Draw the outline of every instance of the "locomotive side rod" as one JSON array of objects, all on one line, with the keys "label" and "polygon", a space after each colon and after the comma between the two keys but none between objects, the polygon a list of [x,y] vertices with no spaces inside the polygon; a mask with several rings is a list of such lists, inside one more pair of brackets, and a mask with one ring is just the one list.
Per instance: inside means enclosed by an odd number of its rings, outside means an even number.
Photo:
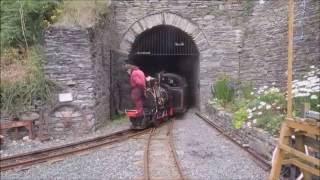
[{"label": "locomotive side rod", "polygon": [[215,129],[223,135],[232,142],[248,153],[252,158],[256,164],[266,171],[270,171],[271,167],[270,163],[265,159],[263,158],[254,151],[248,148],[243,146],[239,143],[233,138],[224,132],[220,127],[203,115],[201,113],[197,112],[195,114],[201,119],[203,120],[213,128]]}]

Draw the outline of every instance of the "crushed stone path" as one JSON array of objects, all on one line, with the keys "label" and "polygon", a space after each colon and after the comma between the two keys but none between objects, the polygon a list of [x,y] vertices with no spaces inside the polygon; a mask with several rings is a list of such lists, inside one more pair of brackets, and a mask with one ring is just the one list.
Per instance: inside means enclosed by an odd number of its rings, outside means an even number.
[{"label": "crushed stone path", "polygon": [[253,161],[248,153],[243,150],[233,143],[207,124],[193,113],[189,112],[184,116],[175,121],[174,136],[176,148],[184,174],[190,179],[205,179],[216,180],[237,179],[235,180],[243,179],[247,180],[250,179],[254,180],[267,179],[268,174]]}]

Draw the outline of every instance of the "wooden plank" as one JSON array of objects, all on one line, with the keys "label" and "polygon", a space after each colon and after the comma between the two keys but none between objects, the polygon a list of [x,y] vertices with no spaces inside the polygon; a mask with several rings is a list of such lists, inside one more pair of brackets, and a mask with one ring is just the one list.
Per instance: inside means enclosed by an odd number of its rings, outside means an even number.
[{"label": "wooden plank", "polygon": [[[279,179],[282,165],[282,162],[285,156],[285,151],[284,151],[278,147],[277,148],[275,153],[275,157],[273,162],[272,163],[272,167],[269,178],[271,180],[277,180]],[[292,133],[292,129],[290,129],[287,127],[286,122],[283,122],[281,128],[280,134],[279,143],[284,144],[289,144],[289,142],[290,134]]]},{"label": "wooden plank", "polygon": [[297,129],[301,131],[307,132],[308,134],[315,135],[320,135],[320,127],[301,122],[289,120],[286,121],[286,122],[289,128]]},{"label": "wooden plank", "polygon": [[286,152],[299,158],[303,160],[313,164],[316,165],[320,166],[320,159],[314,158],[316,157],[309,156],[299,151],[294,149],[287,145],[283,144],[279,144],[278,147]]},{"label": "wooden plank", "polygon": [[23,121],[13,121],[4,123],[0,123],[0,129],[8,129],[18,127],[22,127],[27,126],[33,123],[34,122],[30,120],[30,121],[25,120]]},{"label": "wooden plank", "polygon": [[294,15],[294,2],[293,0],[289,0],[288,15],[288,67],[287,71],[288,75],[287,80],[287,99],[288,97],[287,104],[287,117],[292,117],[292,71],[293,53],[293,33]]},{"label": "wooden plank", "polygon": [[[301,152],[304,152],[302,153],[306,154],[305,147],[305,143],[304,145],[305,139],[305,137],[303,136],[296,136],[295,139],[295,145],[294,145],[297,149],[298,150]],[[309,172],[302,169],[301,170],[303,173],[305,179],[311,179],[311,174]]]},{"label": "wooden plank", "polygon": [[319,176],[320,176],[320,171],[319,167],[318,169],[307,164],[301,162],[297,159],[295,158],[291,158],[293,159],[288,159],[283,161],[283,164],[289,164],[294,165],[300,168],[301,170],[306,171],[314,175]]},{"label": "wooden plank", "polygon": [[311,135],[305,132],[298,132],[300,133],[296,134],[295,135],[296,138],[300,136],[302,136],[304,139],[304,145],[308,145],[307,146],[320,151],[320,139],[317,140],[317,137],[315,135]]}]

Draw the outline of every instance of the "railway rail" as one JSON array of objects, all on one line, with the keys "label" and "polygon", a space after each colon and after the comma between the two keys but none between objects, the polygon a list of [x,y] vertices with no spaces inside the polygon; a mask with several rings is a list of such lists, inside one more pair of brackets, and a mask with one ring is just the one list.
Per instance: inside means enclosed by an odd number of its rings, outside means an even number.
[{"label": "railway rail", "polygon": [[136,131],[129,129],[128,129],[102,136],[64,145],[56,147],[48,148],[26,153],[16,155],[2,158],[0,160],[0,171],[5,171],[11,169],[19,168],[33,165],[50,161],[67,157],[68,156],[78,154],[90,150],[104,146],[109,145],[123,141],[128,139],[132,137],[140,135],[148,131],[149,130],[140,131]]},{"label": "railway rail", "polygon": [[222,128],[221,128],[209,119],[200,113],[198,112],[194,113],[203,120],[210,126],[215,129],[222,134],[228,139],[235,144],[245,151],[249,154],[251,155],[253,161],[259,166],[266,171],[270,171],[271,169],[271,164],[265,159],[259,155],[259,154],[252,150],[247,147],[242,146],[242,145],[229,135],[224,132]]},{"label": "railway rail", "polygon": [[[170,179],[178,179],[182,180],[186,179],[182,172],[180,164],[178,160],[176,150],[174,145],[172,132],[174,120],[170,120],[172,121],[165,124],[168,128],[165,134],[164,133],[164,128],[161,127],[157,128],[153,128],[150,130],[146,145],[144,156],[144,179],[146,180],[150,180],[151,178]],[[155,177],[158,175],[153,174],[150,166],[152,157],[151,156],[152,152],[151,148],[152,144],[156,141],[159,142],[160,140],[162,144],[166,144],[166,147],[168,147],[170,152],[171,162],[173,162],[174,163],[170,165],[176,167],[174,168],[168,167],[166,168],[170,168],[166,170],[171,170],[175,169],[177,171],[173,172],[165,172],[166,175],[170,175],[171,173],[171,177]],[[166,162],[167,164],[170,160],[166,159],[166,157],[160,156],[161,160]],[[160,166],[161,162],[157,162],[158,166],[152,168],[163,168],[161,167]],[[159,130],[161,132],[160,133],[155,131]],[[164,151],[164,148],[159,150]]]}]

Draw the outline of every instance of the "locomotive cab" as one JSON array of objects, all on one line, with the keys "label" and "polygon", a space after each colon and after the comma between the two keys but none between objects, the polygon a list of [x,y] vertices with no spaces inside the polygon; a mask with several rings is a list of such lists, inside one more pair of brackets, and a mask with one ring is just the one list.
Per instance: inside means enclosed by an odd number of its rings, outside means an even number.
[{"label": "locomotive cab", "polygon": [[167,90],[167,91],[170,96],[172,104],[172,109],[173,107],[174,112],[178,114],[185,113],[187,109],[187,84],[186,80],[182,77],[176,74],[170,73],[165,73],[161,75],[160,82],[161,83],[163,88]]},{"label": "locomotive cab", "polygon": [[145,129],[151,125],[158,126],[162,122],[168,119],[175,114],[180,113],[184,113],[186,110],[186,94],[187,84],[184,78],[176,74],[170,73],[159,73],[157,78],[150,77],[150,76],[146,78],[147,89],[145,93],[145,98],[143,104],[143,110],[144,108],[143,116],[137,116],[137,110],[130,110],[126,111],[127,116],[129,117],[132,124],[132,129]]}]

